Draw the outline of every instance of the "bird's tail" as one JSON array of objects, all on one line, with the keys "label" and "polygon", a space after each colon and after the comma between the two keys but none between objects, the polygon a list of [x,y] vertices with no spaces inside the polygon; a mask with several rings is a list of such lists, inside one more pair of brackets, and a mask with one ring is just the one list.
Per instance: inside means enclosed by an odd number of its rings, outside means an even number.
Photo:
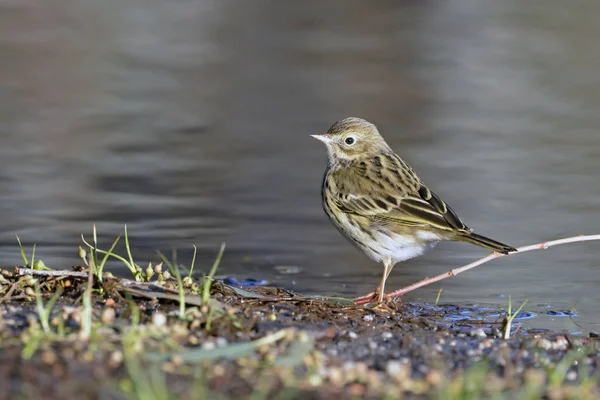
[{"label": "bird's tail", "polygon": [[470,243],[498,253],[506,254],[517,251],[517,249],[502,243],[496,241],[486,237],[473,233],[457,236],[458,240]]}]

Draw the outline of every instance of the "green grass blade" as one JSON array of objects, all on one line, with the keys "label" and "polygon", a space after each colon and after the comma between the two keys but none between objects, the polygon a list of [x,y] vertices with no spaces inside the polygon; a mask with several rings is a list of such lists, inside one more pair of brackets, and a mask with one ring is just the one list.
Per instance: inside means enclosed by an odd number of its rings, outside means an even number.
[{"label": "green grass blade", "polygon": [[222,258],[226,245],[224,241],[221,245],[219,252],[208,275],[204,277],[202,295],[203,303],[207,304],[210,296],[210,288],[215,275]]},{"label": "green grass blade", "polygon": [[172,263],[159,251],[157,251],[159,256],[167,266],[171,272],[175,276],[177,283],[178,290],[179,312],[179,318],[184,320],[185,316],[186,305],[185,298],[185,294],[180,270],[176,264]]},{"label": "green grass blade", "polygon": [[31,262],[30,267],[33,268],[35,263],[35,257],[36,247],[36,243],[33,244],[31,259]]},{"label": "green grass blade", "polygon": [[195,245],[193,245],[194,251],[192,260],[190,268],[188,275],[188,279],[191,279],[195,264],[196,257],[197,253],[197,246]]},{"label": "green grass blade", "polygon": [[105,253],[103,258],[97,270],[97,277],[101,283],[102,277],[103,271],[105,264],[110,256],[113,255],[112,251],[113,251],[119,241],[121,237],[121,235],[119,235],[113,242],[111,246],[107,252]]},{"label": "green grass blade", "polygon": [[98,267],[98,263],[97,250],[98,246],[97,233],[96,225],[94,222],[93,227],[93,239],[94,247],[92,250],[92,255],[91,253],[92,258],[93,268],[94,273],[97,277],[99,274]]},{"label": "green grass blade", "polygon": [[[99,249],[95,250],[102,254],[107,254],[112,257],[124,263],[134,276],[136,276],[137,272],[135,268],[135,265],[131,264],[128,260],[121,256],[117,254]],[[87,242],[82,234],[81,236],[83,243],[92,249],[94,248],[94,246]]]},{"label": "green grass blade", "polygon": [[[262,338],[249,342],[232,344],[225,347],[211,349],[209,350],[200,348],[196,349],[188,350],[184,353],[177,353],[184,362],[197,362],[205,360],[226,359],[237,359],[241,357],[253,354],[257,348],[274,343],[284,338],[289,333],[289,327],[268,335]],[[174,354],[170,353],[158,354],[160,353],[149,353],[145,355],[150,360],[158,361],[171,358]]]},{"label": "green grass blade", "polygon": [[125,246],[129,258],[129,262],[131,266],[131,268],[130,268],[134,274],[137,280],[139,274],[138,273],[135,267],[135,265],[130,247],[128,233],[127,226],[125,223],[124,232]]},{"label": "green grass blade", "polygon": [[25,267],[29,265],[29,264],[25,251],[18,235],[14,235],[16,236],[20,252],[24,262],[24,265]]},{"label": "green grass blade", "polygon": [[439,288],[441,289],[439,290],[434,304],[436,306],[438,306],[441,295],[443,291],[443,288]]}]

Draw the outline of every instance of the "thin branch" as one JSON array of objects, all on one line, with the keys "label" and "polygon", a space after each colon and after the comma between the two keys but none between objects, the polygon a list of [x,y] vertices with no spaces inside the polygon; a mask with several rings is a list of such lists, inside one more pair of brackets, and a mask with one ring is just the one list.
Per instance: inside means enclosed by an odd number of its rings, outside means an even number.
[{"label": "thin branch", "polygon": [[76,277],[87,278],[89,273],[83,271],[61,270],[38,270],[34,269],[17,267],[18,274],[19,276],[28,275],[38,276],[65,277]]},{"label": "thin branch", "polygon": [[[400,296],[417,289],[442,280],[454,276],[488,262],[494,259],[510,255],[536,250],[540,250],[563,244],[600,240],[600,234],[596,235],[583,235],[555,240],[526,246],[520,247],[514,252],[508,254],[494,253],[461,267],[449,271],[431,278],[426,278],[416,283],[385,295],[385,299],[389,299]],[[353,300],[357,304],[366,304],[372,301],[373,298],[371,293]]]}]

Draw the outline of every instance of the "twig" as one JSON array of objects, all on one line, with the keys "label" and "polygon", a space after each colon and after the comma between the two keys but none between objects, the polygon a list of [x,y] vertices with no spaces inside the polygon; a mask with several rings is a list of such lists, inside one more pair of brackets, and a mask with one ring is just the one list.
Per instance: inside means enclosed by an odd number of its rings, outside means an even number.
[{"label": "twig", "polygon": [[38,270],[34,269],[17,267],[18,274],[19,276],[28,275],[40,276],[63,277],[76,277],[87,278],[89,273],[81,271],[61,270]]},{"label": "twig", "polygon": [[0,298],[0,303],[4,302],[5,301],[14,299],[16,297],[12,296],[18,285],[18,282],[16,282],[12,284],[7,292],[1,300]]},{"label": "twig", "polygon": [[[384,296],[387,299],[398,297],[422,287],[447,278],[452,277],[497,258],[507,256],[507,254],[493,253],[489,255],[464,266],[457,268],[431,278],[426,278],[416,283],[387,294]],[[509,253],[508,255],[512,255],[535,250],[540,250],[563,244],[600,240],[600,234],[596,235],[583,235],[555,240],[521,247],[517,248],[516,252]],[[357,304],[366,304],[372,301],[372,294],[368,294],[353,300]]]}]

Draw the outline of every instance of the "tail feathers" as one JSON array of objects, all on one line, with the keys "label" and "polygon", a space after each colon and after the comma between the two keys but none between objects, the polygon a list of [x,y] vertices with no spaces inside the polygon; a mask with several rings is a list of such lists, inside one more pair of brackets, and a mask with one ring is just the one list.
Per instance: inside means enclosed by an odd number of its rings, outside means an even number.
[{"label": "tail feathers", "polygon": [[468,233],[470,234],[461,235],[456,239],[466,242],[471,243],[476,245],[498,253],[506,254],[517,251],[517,249],[502,243],[496,241],[486,237],[473,233]]}]

